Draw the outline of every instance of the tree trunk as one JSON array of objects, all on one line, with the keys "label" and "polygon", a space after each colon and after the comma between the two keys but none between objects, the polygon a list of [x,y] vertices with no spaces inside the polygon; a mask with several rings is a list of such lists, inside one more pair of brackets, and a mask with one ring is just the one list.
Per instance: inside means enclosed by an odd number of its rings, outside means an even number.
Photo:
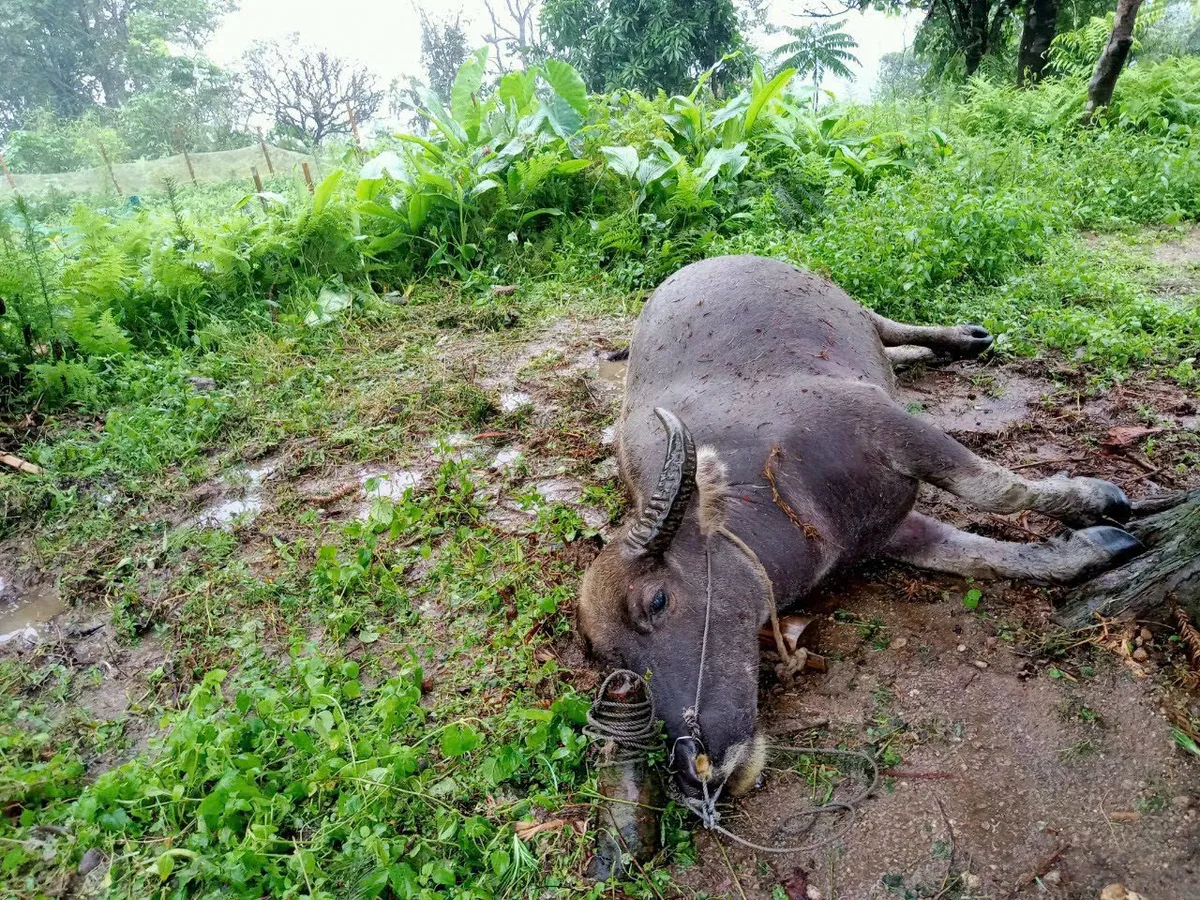
[{"label": "tree trunk", "polygon": [[967,78],[974,75],[987,51],[989,24],[988,14],[990,9],[990,0],[968,0],[967,13],[967,21],[963,24],[966,35],[963,50]]},{"label": "tree trunk", "polygon": [[1069,627],[1078,627],[1093,623],[1095,614],[1119,618],[1143,618],[1152,613],[1164,621],[1169,617],[1171,607],[1178,604],[1196,621],[1200,621],[1200,489],[1191,492],[1152,499],[1135,504],[1135,518],[1127,527],[1148,548],[1141,556],[1080,586],[1054,616],[1056,623]]},{"label": "tree trunk", "polygon": [[1142,0],[1118,0],[1112,33],[1100,57],[1088,86],[1088,99],[1083,118],[1085,123],[1090,123],[1098,109],[1105,107],[1110,103],[1117,79],[1130,53],[1133,42],[1133,29]]},{"label": "tree trunk", "polygon": [[1017,81],[1019,87],[1036,84],[1042,79],[1048,60],[1048,52],[1057,30],[1057,18],[1061,0],[1027,0],[1019,51]]}]

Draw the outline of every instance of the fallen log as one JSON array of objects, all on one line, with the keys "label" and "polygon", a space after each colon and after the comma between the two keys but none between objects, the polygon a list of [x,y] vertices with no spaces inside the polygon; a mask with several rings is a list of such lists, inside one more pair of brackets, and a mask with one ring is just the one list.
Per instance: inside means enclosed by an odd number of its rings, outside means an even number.
[{"label": "fallen log", "polygon": [[1169,622],[1174,605],[1183,608],[1194,621],[1200,618],[1200,489],[1152,498],[1134,504],[1134,517],[1125,527],[1140,539],[1146,548],[1145,552],[1121,567],[1108,571],[1076,588],[1054,615],[1054,622],[1067,627],[1078,627],[1094,623],[1097,614],[1106,618],[1130,619],[1154,616]]}]

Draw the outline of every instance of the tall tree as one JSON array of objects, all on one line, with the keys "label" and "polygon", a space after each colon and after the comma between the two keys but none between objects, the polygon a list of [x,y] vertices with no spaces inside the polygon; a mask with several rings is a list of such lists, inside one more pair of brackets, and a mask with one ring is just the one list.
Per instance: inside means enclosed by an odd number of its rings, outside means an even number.
[{"label": "tall tree", "polygon": [[[661,89],[669,93],[686,93],[696,78],[728,53],[745,48],[734,0],[554,0],[546,0],[541,17],[542,32],[549,45],[578,69],[592,91],[627,88],[649,93]],[[749,66],[744,55],[716,73],[714,83],[724,87]]]},{"label": "tall tree", "polygon": [[491,55],[495,60],[500,74],[506,74],[514,61],[519,61],[521,68],[526,68],[541,55],[541,45],[538,14],[538,0],[484,0],[485,7],[488,11],[491,29],[485,38],[495,51]]},{"label": "tall tree", "polygon": [[1017,84],[1021,86],[1035,84],[1041,81],[1048,63],[1048,53],[1057,31],[1057,22],[1062,0],[1026,0],[1018,57]]},{"label": "tall tree", "polygon": [[1088,98],[1084,114],[1084,122],[1090,122],[1099,109],[1109,105],[1119,75],[1129,55],[1134,43],[1134,28],[1142,0],[1118,0],[1112,32],[1100,57],[1088,86]]},{"label": "tall tree", "polygon": [[0,130],[16,126],[33,108],[49,108],[60,116],[77,117],[96,105],[116,109],[145,84],[144,57],[163,44],[197,51],[231,8],[233,0],[0,0]]},{"label": "tall tree", "polygon": [[424,7],[418,7],[421,27],[421,59],[430,86],[444,101],[450,98],[450,90],[458,70],[467,56],[467,36],[461,22],[461,11],[452,18],[434,19]]},{"label": "tall tree", "polygon": [[332,135],[349,134],[352,128],[351,109],[358,122],[366,121],[378,111],[384,96],[374,75],[362,65],[350,63],[323,50],[300,45],[296,34],[286,42],[257,42],[243,57],[245,91],[255,112],[271,117],[280,133],[305,140],[314,145],[319,144]]},{"label": "tall tree", "polygon": [[827,73],[846,78],[853,77],[849,65],[858,65],[859,61],[852,51],[859,46],[853,37],[844,31],[842,23],[827,21],[782,29],[793,39],[778,48],[774,54],[776,70],[791,68],[807,74],[817,90],[814,100],[814,110],[818,104],[821,83]]}]

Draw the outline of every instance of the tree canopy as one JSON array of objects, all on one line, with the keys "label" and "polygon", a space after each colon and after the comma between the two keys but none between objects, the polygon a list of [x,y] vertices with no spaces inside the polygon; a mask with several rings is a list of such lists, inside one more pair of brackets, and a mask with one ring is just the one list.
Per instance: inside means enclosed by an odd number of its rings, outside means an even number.
[{"label": "tree canopy", "polygon": [[300,44],[296,35],[284,42],[258,42],[243,57],[245,90],[255,112],[272,118],[278,133],[318,145],[331,135],[348,134],[352,131],[352,116],[359,122],[365,122],[377,112],[385,96],[375,76],[363,66],[346,61],[321,49]]},{"label": "tree canopy", "polygon": [[146,89],[164,76],[163,63],[168,46],[197,53],[225,13],[232,9],[232,0],[0,0],[0,101],[0,133],[19,126],[25,116],[42,107],[64,117],[79,117],[94,107],[120,108],[133,93]]},{"label": "tree canopy", "polygon": [[[732,51],[748,49],[740,31],[738,10],[732,0],[699,3],[683,0],[546,0],[542,13],[542,34],[556,55],[566,59],[579,70],[591,91],[606,91],[625,87],[651,94],[660,89],[668,93],[687,93],[699,75]],[[746,56],[732,61],[713,78],[717,85],[727,84],[737,75],[749,69]]]}]

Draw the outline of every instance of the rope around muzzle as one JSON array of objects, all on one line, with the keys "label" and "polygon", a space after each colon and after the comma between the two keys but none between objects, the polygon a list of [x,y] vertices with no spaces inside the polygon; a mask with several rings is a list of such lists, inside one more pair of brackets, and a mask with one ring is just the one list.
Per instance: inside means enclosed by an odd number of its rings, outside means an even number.
[{"label": "rope around muzzle", "polygon": [[[601,685],[598,697],[588,714],[584,733],[595,740],[607,743],[605,757],[599,764],[602,768],[634,760],[659,746],[653,702],[646,679],[630,670],[620,669],[609,674]],[[879,777],[877,762],[866,753],[832,748],[815,748],[772,744],[767,747],[771,751],[815,758],[835,758],[859,761],[870,776],[867,785],[852,797],[816,806],[800,811],[785,821],[777,831],[794,831],[796,821],[809,820],[802,832],[810,831],[821,815],[844,814],[846,821],[834,835],[802,845],[762,844],[740,836],[720,823],[720,813],[714,808],[721,791],[709,796],[706,782],[704,801],[680,795],[675,787],[671,786],[674,798],[700,818],[705,827],[749,849],[762,853],[783,854],[811,852],[841,840],[853,827],[858,806],[877,788]],[[643,689],[646,700],[625,702],[609,700],[606,695],[609,686],[616,678],[624,678]],[[691,736],[683,736],[679,740],[691,740]]]},{"label": "rope around muzzle", "polygon": [[[584,734],[607,743],[606,760],[599,765],[613,765],[635,759],[658,746],[654,705],[649,685],[640,674],[621,668],[609,674],[600,686],[598,697],[588,714]],[[768,750],[815,758],[824,757],[859,760],[871,775],[867,787],[851,798],[815,806],[793,815],[778,829],[783,831],[799,820],[810,820],[802,831],[807,832],[814,826],[819,816],[842,813],[847,818],[841,829],[829,837],[799,846],[765,845],[741,837],[720,824],[720,813],[715,808],[725,783],[710,795],[707,778],[701,780],[703,800],[684,796],[671,784],[676,799],[696,815],[706,827],[749,849],[764,853],[785,854],[808,852],[827,846],[843,838],[854,825],[857,808],[878,786],[879,772],[876,761],[866,753],[835,748],[815,748],[769,744]],[[706,545],[706,573],[707,583],[705,617],[694,704],[682,714],[689,733],[676,738],[669,753],[668,764],[673,769],[676,748],[680,741],[691,741],[702,751],[704,747],[699,727],[699,716],[711,618],[712,597],[711,550]],[[785,652],[772,587],[761,562],[747,545],[725,528],[719,528],[716,533],[730,539],[756,566],[767,587],[773,628],[781,655]],[[645,700],[620,703],[607,698],[608,687],[617,676],[629,679],[642,690]]]}]

